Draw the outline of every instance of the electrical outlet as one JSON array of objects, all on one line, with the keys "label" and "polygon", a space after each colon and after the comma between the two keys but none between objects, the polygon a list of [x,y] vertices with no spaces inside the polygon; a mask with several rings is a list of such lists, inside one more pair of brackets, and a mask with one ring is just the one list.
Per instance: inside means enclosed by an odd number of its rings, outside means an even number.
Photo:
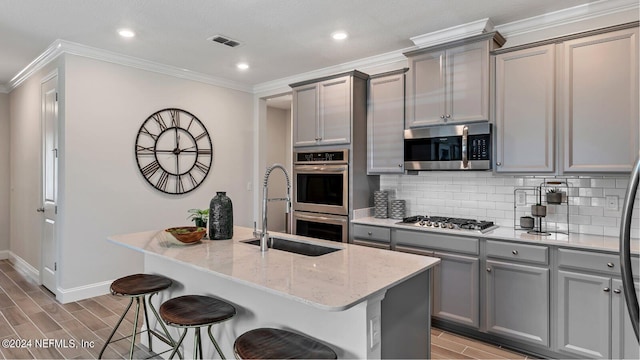
[{"label": "electrical outlet", "polygon": [[618,196],[614,195],[608,195],[610,196],[606,196],[605,200],[606,204],[606,209],[609,210],[614,210],[614,211],[618,210]]},{"label": "electrical outlet", "polygon": [[519,206],[526,206],[527,204],[526,197],[526,192],[524,191],[517,191],[516,194],[516,205]]},{"label": "electrical outlet", "polygon": [[370,348],[373,349],[374,347],[380,343],[380,318],[376,316],[372,318],[371,317],[369,326],[370,334]]}]

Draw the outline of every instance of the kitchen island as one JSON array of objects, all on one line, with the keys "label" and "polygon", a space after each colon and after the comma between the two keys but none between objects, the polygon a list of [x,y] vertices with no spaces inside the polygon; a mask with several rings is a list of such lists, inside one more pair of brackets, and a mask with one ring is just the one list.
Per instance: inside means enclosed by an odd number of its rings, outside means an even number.
[{"label": "kitchen island", "polygon": [[[162,231],[152,231],[108,237],[111,242],[144,253],[144,272],[168,276],[174,280],[174,286],[153,299],[156,305],[171,298],[186,294],[197,294],[215,296],[234,304],[238,310],[237,315],[229,321],[214,327],[213,333],[227,357],[233,356],[233,340],[246,331],[260,327],[276,327],[304,333],[332,347],[340,358],[430,358],[430,269],[438,263],[439,259],[278,233],[269,233],[274,237],[341,249],[321,256],[308,256],[272,249],[262,254],[258,246],[243,242],[254,237],[250,228],[234,227],[234,237],[230,240],[203,241],[194,245],[178,245]],[[204,355],[214,355],[213,347],[205,342]],[[189,357],[192,346],[188,345],[183,349]],[[178,336],[176,329],[170,329],[172,336]]]}]

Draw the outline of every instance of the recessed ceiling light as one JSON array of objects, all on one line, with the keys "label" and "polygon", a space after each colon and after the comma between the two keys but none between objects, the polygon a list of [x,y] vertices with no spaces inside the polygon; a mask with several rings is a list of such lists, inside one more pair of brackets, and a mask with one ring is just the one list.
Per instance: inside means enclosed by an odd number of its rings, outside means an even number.
[{"label": "recessed ceiling light", "polygon": [[334,40],[343,40],[347,38],[348,36],[346,32],[342,31],[336,31],[331,35]]},{"label": "recessed ceiling light", "polygon": [[249,67],[250,66],[246,63],[239,63],[236,65],[238,69],[243,70],[247,70]]},{"label": "recessed ceiling light", "polygon": [[119,31],[118,29],[118,34],[123,37],[127,38],[131,38],[135,36],[135,34],[132,30],[128,29],[120,29]]}]

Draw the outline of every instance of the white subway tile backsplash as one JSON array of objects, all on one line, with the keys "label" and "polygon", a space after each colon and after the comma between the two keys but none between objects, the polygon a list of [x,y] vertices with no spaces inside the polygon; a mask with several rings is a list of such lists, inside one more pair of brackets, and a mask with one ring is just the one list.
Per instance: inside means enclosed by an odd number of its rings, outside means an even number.
[{"label": "white subway tile backsplash", "polygon": [[[568,189],[560,189],[567,192],[568,204],[558,205],[549,205],[546,221],[549,228],[569,230],[575,232],[600,235],[619,236],[619,218],[628,180],[626,176],[613,177],[597,176],[546,177],[542,176],[512,176],[498,175],[491,172],[432,172],[421,172],[417,175],[382,175],[380,179],[381,189],[397,189],[396,198],[407,200],[407,215],[433,215],[465,217],[494,221],[497,225],[512,227],[519,216],[530,215],[530,205],[537,203],[538,199],[532,189],[549,180],[566,181],[569,185]],[[526,206],[519,206],[514,213],[514,192],[515,188],[527,188]],[[615,211],[606,209],[605,197],[610,195],[619,196],[619,209]],[[632,229],[636,238],[640,233],[638,226],[639,220]],[[636,213],[640,213],[640,201],[636,201],[634,208]],[[567,224],[567,210],[570,216]]]}]

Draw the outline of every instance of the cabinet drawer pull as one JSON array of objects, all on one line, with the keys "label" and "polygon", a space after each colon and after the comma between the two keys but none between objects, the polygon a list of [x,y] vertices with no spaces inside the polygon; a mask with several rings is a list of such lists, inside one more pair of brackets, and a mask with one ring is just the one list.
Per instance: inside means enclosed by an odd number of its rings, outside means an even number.
[{"label": "cabinet drawer pull", "polygon": [[514,255],[518,255],[518,251],[517,250],[513,250],[512,253]]},{"label": "cabinet drawer pull", "polygon": [[497,162],[496,165],[498,166],[502,166],[502,163],[501,162]]},{"label": "cabinet drawer pull", "polygon": [[443,115],[440,116],[441,119],[444,119],[445,117],[444,113]]},{"label": "cabinet drawer pull", "polygon": [[609,292],[610,290],[610,288],[606,287],[602,290],[605,292]]},{"label": "cabinet drawer pull", "polygon": [[619,289],[614,289],[614,293],[619,294],[621,293],[621,290]]},{"label": "cabinet drawer pull", "polygon": [[610,262],[608,262],[607,265],[609,268],[613,268],[614,267],[614,263]]},{"label": "cabinet drawer pull", "polygon": [[489,267],[487,267],[486,270],[487,272],[491,272],[491,268]]},{"label": "cabinet drawer pull", "polygon": [[370,232],[369,230],[368,235],[371,236],[372,234],[371,230]]}]

